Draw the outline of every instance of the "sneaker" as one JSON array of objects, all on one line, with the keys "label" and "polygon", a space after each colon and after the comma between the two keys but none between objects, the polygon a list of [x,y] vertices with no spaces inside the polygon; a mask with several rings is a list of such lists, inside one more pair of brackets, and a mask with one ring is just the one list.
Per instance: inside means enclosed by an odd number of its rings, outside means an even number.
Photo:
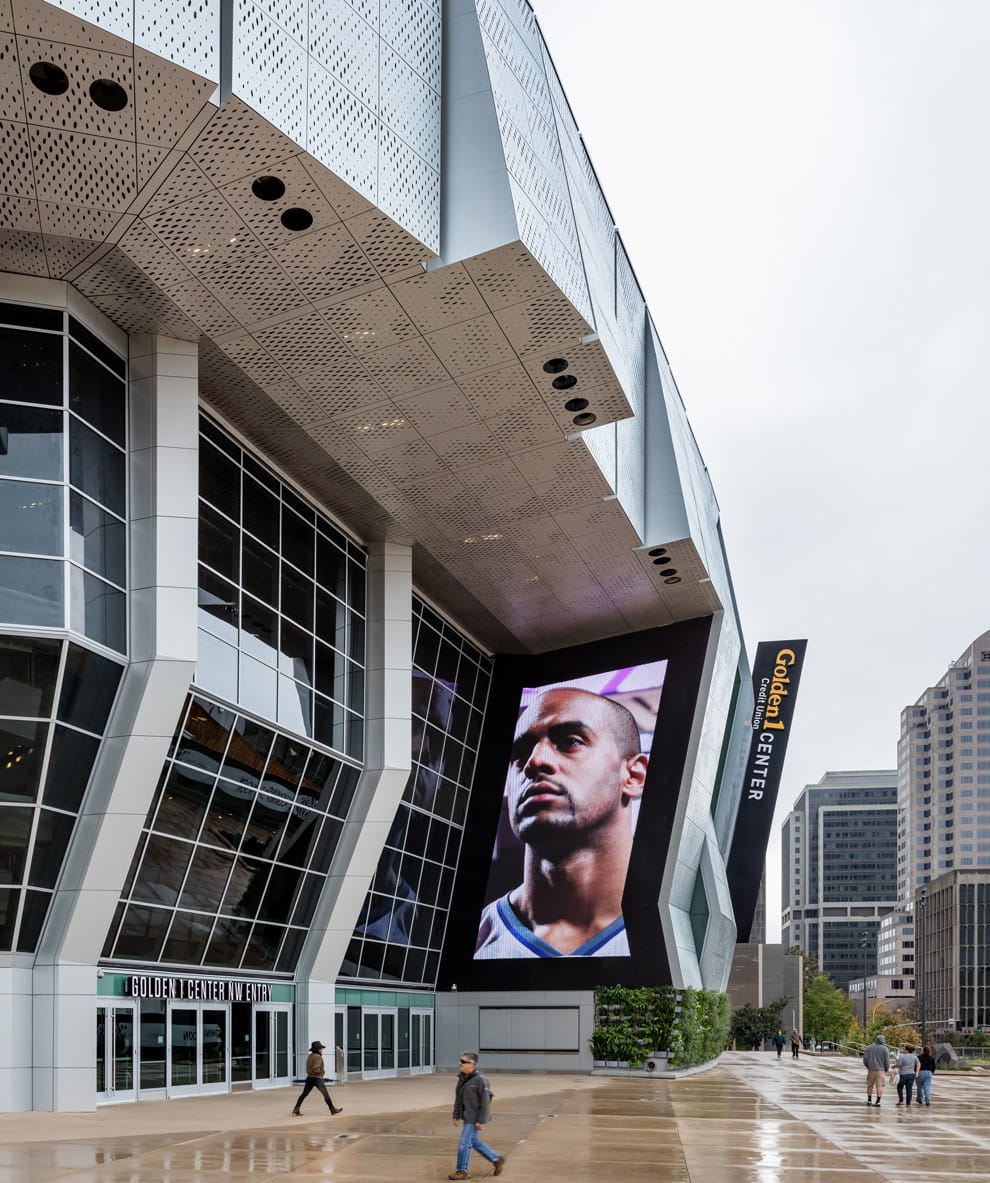
[{"label": "sneaker", "polygon": [[505,1165],[505,1160],[503,1156],[498,1156],[493,1163],[493,1176],[499,1176],[502,1172]]},{"label": "sneaker", "polygon": [[880,1099],[878,1098],[874,1103],[875,1107],[879,1107],[881,1103]]},{"label": "sneaker", "polygon": [[898,1100],[896,1104],[897,1106],[901,1106],[905,1104],[903,1100]]},{"label": "sneaker", "polygon": [[462,1180],[470,1178],[469,1171],[458,1170],[448,1175],[448,1179],[453,1180]]},{"label": "sneaker", "polygon": [[926,1106],[930,1106],[930,1101],[926,1099],[925,1104]]}]

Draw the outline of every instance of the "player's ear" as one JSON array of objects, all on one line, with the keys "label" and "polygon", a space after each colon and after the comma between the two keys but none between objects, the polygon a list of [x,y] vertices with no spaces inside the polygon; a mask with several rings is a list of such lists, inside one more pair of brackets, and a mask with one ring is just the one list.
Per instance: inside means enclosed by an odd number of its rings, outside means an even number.
[{"label": "player's ear", "polygon": [[622,786],[624,798],[631,800],[642,796],[648,767],[649,757],[646,753],[640,753],[635,756],[625,760],[626,771]]}]

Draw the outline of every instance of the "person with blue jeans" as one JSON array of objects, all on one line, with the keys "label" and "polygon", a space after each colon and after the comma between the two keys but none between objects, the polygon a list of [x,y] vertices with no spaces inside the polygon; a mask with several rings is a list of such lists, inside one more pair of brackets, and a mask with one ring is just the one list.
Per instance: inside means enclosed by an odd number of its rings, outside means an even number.
[{"label": "person with blue jeans", "polygon": [[925,1045],[919,1057],[920,1067],[917,1078],[917,1103],[930,1106],[931,1088],[932,1078],[936,1068],[936,1063],[933,1052],[933,1045],[930,1043]]},{"label": "person with blue jeans", "polygon": [[912,1093],[915,1080],[919,1070],[919,1059],[914,1053],[914,1046],[910,1044],[905,1044],[898,1061],[898,1070],[899,1074],[897,1086],[898,1100],[897,1105],[905,1104],[910,1107],[912,1101]]},{"label": "person with blue jeans", "polygon": [[455,1125],[463,1121],[457,1156],[457,1169],[447,1177],[452,1180],[462,1180],[470,1178],[469,1171],[471,1151],[475,1149],[494,1166],[493,1174],[497,1176],[502,1173],[505,1160],[481,1140],[480,1133],[490,1120],[490,1090],[487,1079],[477,1071],[478,1053],[465,1051],[461,1053],[459,1061],[460,1071],[456,1087],[452,1119]]}]

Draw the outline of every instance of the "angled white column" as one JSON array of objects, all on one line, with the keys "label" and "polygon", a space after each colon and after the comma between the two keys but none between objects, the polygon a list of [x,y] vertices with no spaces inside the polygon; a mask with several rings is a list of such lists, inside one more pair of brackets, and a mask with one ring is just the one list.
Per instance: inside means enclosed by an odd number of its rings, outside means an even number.
[{"label": "angled white column", "polygon": [[297,970],[296,1042],[298,1071],[311,1040],[317,1038],[331,1046],[335,982],[411,769],[412,548],[384,543],[371,546],[368,569],[366,765]]},{"label": "angled white column", "polygon": [[33,1108],[53,1111],[93,1109],[95,1104],[95,1025],[96,967],[196,664],[198,437],[198,349],[195,344],[161,337],[141,336],[130,338],[129,538],[130,556],[130,659],[102,746],[34,968]]}]

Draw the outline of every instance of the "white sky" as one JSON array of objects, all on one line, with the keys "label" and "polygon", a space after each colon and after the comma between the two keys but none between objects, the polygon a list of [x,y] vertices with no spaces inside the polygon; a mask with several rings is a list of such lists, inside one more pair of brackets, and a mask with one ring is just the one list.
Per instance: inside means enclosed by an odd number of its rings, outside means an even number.
[{"label": "white sky", "polygon": [[533,0],[540,23],[664,343],[718,496],[749,657],[759,640],[807,636],[809,647],[769,855],[768,939],[779,939],[779,823],[801,789],[831,769],[895,768],[899,716],[990,623],[988,344],[990,340],[990,2],[976,0]]}]

